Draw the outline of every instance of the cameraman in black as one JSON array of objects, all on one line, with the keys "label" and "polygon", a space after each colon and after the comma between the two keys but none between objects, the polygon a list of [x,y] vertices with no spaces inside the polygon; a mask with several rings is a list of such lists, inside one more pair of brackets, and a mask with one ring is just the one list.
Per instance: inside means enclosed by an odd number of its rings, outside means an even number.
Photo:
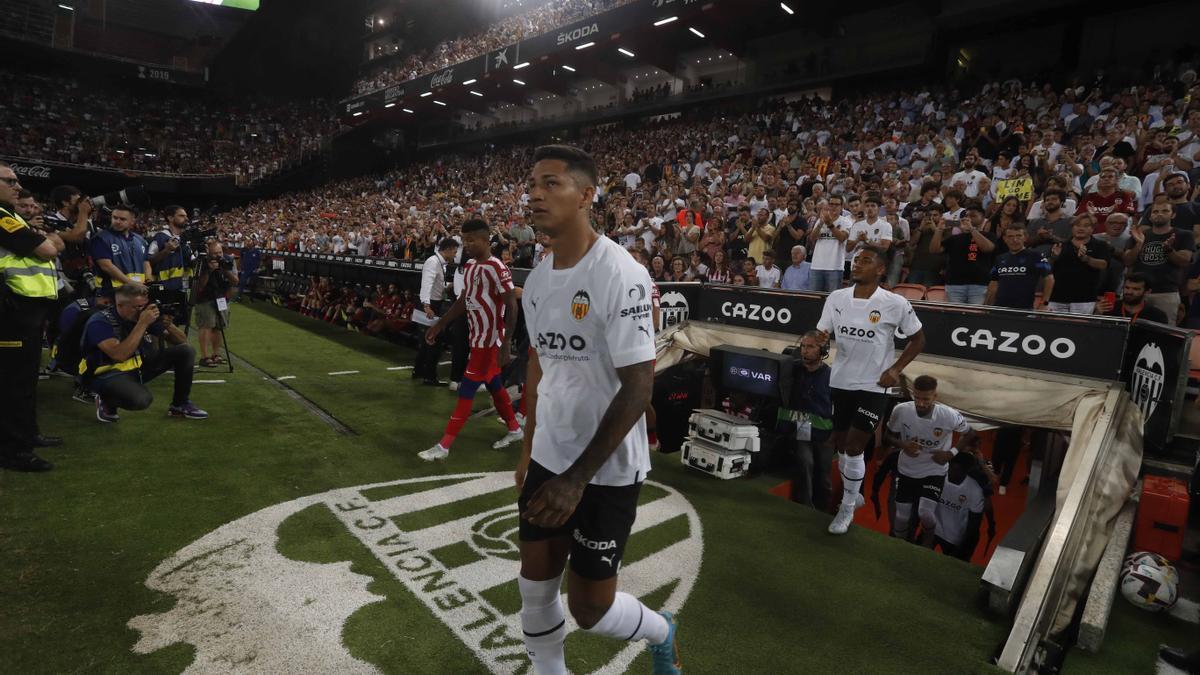
[{"label": "cameraman in black", "polygon": [[224,329],[228,326],[229,314],[227,303],[238,283],[238,276],[235,261],[231,256],[224,255],[222,245],[214,239],[206,241],[206,255],[200,259],[195,275],[196,281],[194,301],[195,319],[199,334],[201,357],[198,364],[205,367],[212,367],[226,363],[220,353]]},{"label": "cameraman in black", "polygon": [[167,415],[190,419],[207,419],[208,413],[192,404],[189,399],[193,378],[195,353],[183,332],[160,314],[157,306],[150,301],[149,289],[140,283],[132,282],[114,289],[114,304],[92,315],[85,325],[81,344],[83,355],[80,369],[85,385],[96,394],[96,415],[99,422],[112,423],[119,421],[119,409],[144,410],[153,403],[153,395],[146,386],[147,382],[169,370],[174,372],[173,397]]},{"label": "cameraman in black", "polygon": [[66,289],[70,299],[87,297],[92,294],[90,265],[88,259],[89,240],[97,231],[90,218],[94,210],[93,202],[81,193],[77,186],[61,185],[52,189],[50,195],[50,206],[55,210],[44,215],[45,228],[58,234],[67,246],[59,258],[60,269],[71,288]]}]

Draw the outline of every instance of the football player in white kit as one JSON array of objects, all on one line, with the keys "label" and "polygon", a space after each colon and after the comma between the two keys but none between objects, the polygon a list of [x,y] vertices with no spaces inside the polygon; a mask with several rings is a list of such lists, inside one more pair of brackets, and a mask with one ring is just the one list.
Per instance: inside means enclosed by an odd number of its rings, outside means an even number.
[{"label": "football player in white kit", "polygon": [[957,445],[968,448],[977,443],[977,437],[960,412],[937,401],[937,379],[923,374],[912,381],[912,401],[898,404],[893,410],[884,435],[885,444],[899,449],[896,480],[893,487],[896,504],[892,532],[894,536],[911,540],[912,510],[915,502],[922,531],[922,543],[927,546],[932,543],[937,524],[936,514],[949,462],[959,452],[954,443],[954,434],[960,434]]},{"label": "football player in white kit", "polygon": [[[886,390],[899,384],[901,372],[924,349],[925,339],[921,324],[908,300],[879,286],[887,267],[887,252],[873,245],[864,245],[851,264],[853,286],[832,291],[826,299],[816,328],[835,341],[837,348],[830,380],[834,408],[832,441],[838,454],[843,486],[841,505],[828,529],[831,534],[846,534],[857,509],[865,503],[860,489],[866,469],[863,453],[867,442],[875,432],[887,405]],[[908,336],[908,342],[899,357],[895,357],[894,337],[898,329]]]},{"label": "football player in white kit", "polygon": [[592,157],[572,146],[553,145],[538,147],[527,193],[534,226],[553,240],[553,251],[528,275],[522,298],[531,345],[527,376],[528,407],[523,454],[514,477],[520,490],[519,512],[521,620],[526,647],[537,675],[567,674],[564,654],[565,618],[559,593],[569,557],[567,593],[570,612],[582,630],[620,640],[649,642],[655,675],[680,673],[675,621],[669,612],[654,612],[633,596],[617,591],[617,573],[635,517],[640,486],[651,466],[644,414],[652,396],[655,352],[650,276],[624,248],[593,230],[589,217],[598,178]]}]

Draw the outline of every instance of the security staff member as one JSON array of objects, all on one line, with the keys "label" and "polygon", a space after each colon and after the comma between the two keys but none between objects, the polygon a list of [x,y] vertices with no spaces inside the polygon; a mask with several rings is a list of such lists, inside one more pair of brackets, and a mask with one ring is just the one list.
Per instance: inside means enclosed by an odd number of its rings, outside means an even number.
[{"label": "security staff member", "polygon": [[[163,230],[154,234],[150,241],[147,252],[155,278],[165,290],[184,291],[188,274],[189,247],[180,237],[188,223],[188,214],[182,206],[171,205],[165,208],[163,212],[167,227]],[[180,324],[180,319],[176,318],[176,324]]]},{"label": "security staff member", "polygon": [[130,231],[135,221],[135,215],[130,207],[120,206],[112,210],[110,228],[98,232],[92,239],[91,252],[97,276],[100,281],[100,295],[111,299],[115,288],[133,282],[144,283],[152,277],[152,268],[147,256],[147,243],[141,236]]},{"label": "security staff member", "polygon": [[37,433],[36,398],[43,321],[47,310],[57,297],[57,276],[53,261],[64,246],[56,235],[44,236],[33,231],[13,209],[21,186],[17,177],[10,165],[0,163],[0,271],[5,279],[0,291],[0,427],[0,466],[19,471],[47,471],[54,467],[34,453]]},{"label": "security staff member", "polygon": [[[427,259],[422,268],[422,277],[419,298],[424,315],[431,323],[448,309],[447,274],[448,266],[454,261],[459,249],[459,243],[451,237],[445,237],[438,245],[438,251]],[[420,378],[427,384],[433,386],[446,386],[445,382],[438,380],[437,369],[443,346],[440,340],[431,345],[422,340],[413,366],[413,379]]]}]

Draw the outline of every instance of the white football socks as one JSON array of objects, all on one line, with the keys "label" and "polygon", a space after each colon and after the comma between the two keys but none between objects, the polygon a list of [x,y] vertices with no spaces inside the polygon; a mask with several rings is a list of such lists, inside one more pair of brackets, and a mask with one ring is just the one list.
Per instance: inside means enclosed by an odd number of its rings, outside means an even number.
[{"label": "white football socks", "polygon": [[521,620],[525,645],[536,675],[568,675],[564,656],[565,618],[560,593],[562,579],[562,575],[552,580],[535,581],[519,576],[518,583],[522,600]]},{"label": "white football socks", "polygon": [[866,472],[865,462],[862,454],[854,455],[842,454],[839,461],[839,468],[841,472],[843,481],[843,495],[841,505],[857,508],[861,484]]},{"label": "white football socks", "polygon": [[613,603],[598,623],[588,630],[594,633],[626,641],[647,640],[652,644],[661,644],[668,638],[670,628],[665,618],[660,614],[648,608],[632,595],[621,592],[617,592]]}]

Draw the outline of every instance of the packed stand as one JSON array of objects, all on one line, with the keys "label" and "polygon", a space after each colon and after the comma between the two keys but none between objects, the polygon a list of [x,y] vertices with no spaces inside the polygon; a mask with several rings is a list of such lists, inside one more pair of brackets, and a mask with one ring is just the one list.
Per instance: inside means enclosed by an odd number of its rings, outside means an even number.
[{"label": "packed stand", "polygon": [[631,0],[552,0],[544,4],[491,24],[477,32],[442,42],[428,50],[407,56],[400,62],[378,67],[355,83],[355,94],[363,94],[407,81],[474,58],[525,39],[539,35],[586,17],[626,4]]},{"label": "packed stand", "polygon": [[0,86],[6,94],[0,100],[0,120],[7,132],[0,137],[0,155],[105,168],[185,174],[236,174],[243,183],[269,175],[321,148],[322,141],[338,128],[329,102],[320,100],[280,101],[263,98],[222,99],[209,92],[149,91],[132,92],[70,78],[48,78],[12,71],[0,71]]},{"label": "packed stand", "polygon": [[[988,85],[968,95],[938,89],[901,91],[829,102],[816,98],[764,101],[754,113],[732,114],[728,108],[712,108],[704,118],[653,123],[634,129],[596,128],[576,142],[596,156],[602,179],[594,213],[598,227],[643,259],[657,281],[692,280],[825,291],[841,287],[852,251],[865,242],[884,246],[890,254],[888,285],[910,297],[1028,309],[1154,317],[1172,324],[1187,313],[1187,325],[1200,325],[1200,311],[1184,312],[1200,285],[1200,266],[1192,257],[1200,209],[1195,202],[1200,163],[1200,110],[1194,78],[1159,84],[1057,88],[1014,81]],[[523,187],[533,148],[509,145],[483,155],[442,157],[438,163],[418,163],[379,179],[362,179],[251,206],[228,215],[231,227],[270,246],[305,251],[339,251],[421,260],[471,212],[494,223],[496,250],[522,266],[536,264],[541,246],[528,224]]]}]

